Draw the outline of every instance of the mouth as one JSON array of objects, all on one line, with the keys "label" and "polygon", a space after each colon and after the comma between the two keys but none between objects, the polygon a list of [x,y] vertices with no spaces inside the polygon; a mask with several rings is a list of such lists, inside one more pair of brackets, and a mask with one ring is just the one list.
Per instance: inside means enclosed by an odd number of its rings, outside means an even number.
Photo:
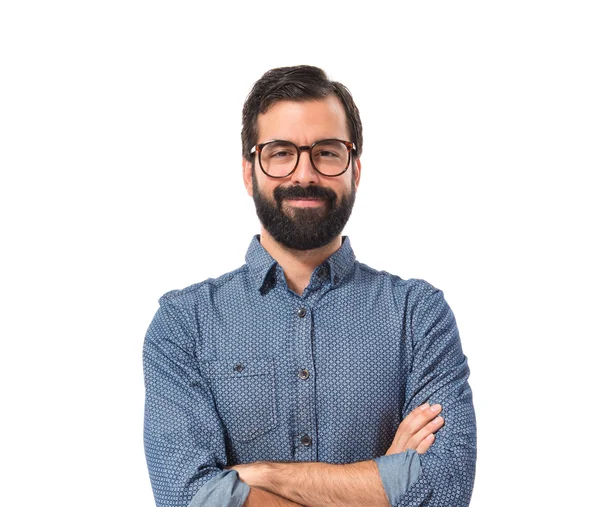
[{"label": "mouth", "polygon": [[307,198],[299,198],[289,199],[287,198],[283,200],[292,206],[303,207],[316,207],[320,206],[325,203],[325,199]]}]

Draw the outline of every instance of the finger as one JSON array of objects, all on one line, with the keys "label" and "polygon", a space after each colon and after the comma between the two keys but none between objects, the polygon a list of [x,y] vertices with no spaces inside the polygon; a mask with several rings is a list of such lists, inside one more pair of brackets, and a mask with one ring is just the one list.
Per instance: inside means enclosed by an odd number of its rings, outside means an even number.
[{"label": "finger", "polygon": [[400,436],[401,433],[410,427],[411,424],[417,419],[421,412],[425,411],[431,407],[427,402],[422,405],[414,409],[403,419],[401,423],[398,427],[395,435],[395,439]]},{"label": "finger", "polygon": [[411,438],[409,440],[406,445],[406,449],[415,449],[419,446],[421,442],[429,436],[437,432],[443,425],[445,421],[441,416],[438,416],[417,433]]},{"label": "finger", "polygon": [[402,423],[407,429],[417,431],[426,425],[442,411],[442,408],[440,404],[435,404],[430,406],[428,403],[423,405],[412,411],[406,419]]},{"label": "finger", "polygon": [[412,418],[407,417],[400,425],[396,433],[395,442],[402,447],[417,433],[429,424],[429,422],[437,416],[441,411],[442,407],[438,404],[427,407],[419,407]]},{"label": "finger", "polygon": [[403,420],[409,422],[417,418],[421,413],[422,412],[430,408],[430,404],[427,402],[417,407],[410,412]]},{"label": "finger", "polygon": [[426,438],[422,440],[415,450],[419,454],[424,454],[431,446],[434,443],[435,439],[435,435],[431,433],[426,437]]}]

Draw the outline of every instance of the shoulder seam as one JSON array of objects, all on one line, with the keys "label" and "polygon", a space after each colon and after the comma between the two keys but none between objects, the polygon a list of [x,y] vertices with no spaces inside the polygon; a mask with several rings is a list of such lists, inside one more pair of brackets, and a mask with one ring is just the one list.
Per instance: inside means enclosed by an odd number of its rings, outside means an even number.
[{"label": "shoulder seam", "polygon": [[182,289],[177,289],[169,291],[162,295],[159,299],[159,303],[166,302],[173,302],[181,296],[195,292],[207,285],[212,285],[217,287],[221,286],[235,277],[243,271],[247,270],[247,266],[243,264],[243,266],[222,275],[217,278],[208,278],[201,282],[196,283]]}]

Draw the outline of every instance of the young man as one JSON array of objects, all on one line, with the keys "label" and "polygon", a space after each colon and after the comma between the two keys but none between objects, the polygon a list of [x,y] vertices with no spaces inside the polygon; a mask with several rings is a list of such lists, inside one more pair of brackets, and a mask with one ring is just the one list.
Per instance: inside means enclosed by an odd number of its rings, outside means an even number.
[{"label": "young man", "polygon": [[444,299],[443,293],[423,280],[405,280],[356,261],[349,238],[341,235],[352,209],[361,174],[362,128],[359,113],[348,90],[313,66],[271,69],[255,84],[244,105],[242,138],[244,185],[254,200],[262,231],[251,240],[244,266],[223,276],[165,294],[147,333],[144,349],[146,400],[144,439],[149,472],[158,507],[219,506],[410,506],[451,507],[469,505],[475,472],[476,432],[467,365],[453,314]]}]

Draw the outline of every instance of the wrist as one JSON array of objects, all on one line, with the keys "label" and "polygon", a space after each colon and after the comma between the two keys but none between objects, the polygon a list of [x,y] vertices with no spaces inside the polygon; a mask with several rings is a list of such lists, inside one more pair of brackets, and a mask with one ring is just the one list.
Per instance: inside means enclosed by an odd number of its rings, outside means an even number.
[{"label": "wrist", "polygon": [[248,484],[251,486],[263,489],[268,490],[268,486],[273,482],[269,480],[270,475],[269,473],[273,468],[273,464],[269,462],[265,461],[257,461],[252,464],[252,474],[248,478]]}]

